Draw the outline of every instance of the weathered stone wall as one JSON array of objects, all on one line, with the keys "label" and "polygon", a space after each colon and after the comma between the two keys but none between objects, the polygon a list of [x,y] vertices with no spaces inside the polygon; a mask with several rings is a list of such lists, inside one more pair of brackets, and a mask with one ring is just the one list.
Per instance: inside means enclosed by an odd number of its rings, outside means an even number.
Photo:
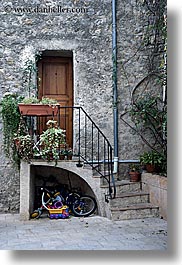
[{"label": "weathered stone wall", "polygon": [[11,162],[5,156],[3,150],[2,141],[3,143],[2,130],[2,123],[0,120],[0,213],[3,212],[14,211],[18,211],[20,203],[19,195],[20,187],[19,172],[17,168],[18,167],[13,167]]},{"label": "weathered stone wall", "polygon": [[[0,97],[7,91],[16,92],[21,94],[25,94],[22,84],[22,69],[27,59],[35,59],[35,54],[47,50],[56,50],[58,51],[69,50],[73,52],[74,81],[74,105],[82,106],[100,127],[112,143],[112,132],[113,128],[112,117],[112,46],[111,41],[112,37],[111,16],[111,1],[45,1],[41,0],[25,1],[0,1],[0,18],[1,22],[0,29]],[[0,207],[10,208],[14,211],[14,197],[16,202],[19,201],[19,186],[14,186],[19,184],[19,177],[8,159],[5,160],[1,140],[0,189]],[[11,187],[12,191],[8,197],[7,191]],[[47,7],[48,12],[41,12]],[[17,193],[15,196],[15,189]]]},{"label": "weathered stone wall", "polygon": [[[129,0],[124,0],[122,1],[118,1],[118,10],[117,14],[118,20],[118,26],[117,24],[118,34],[117,36],[118,40],[118,104],[119,120],[118,118],[119,126],[119,145],[123,147],[119,149],[119,155],[120,159],[138,159],[140,154],[144,147],[144,144],[141,140],[139,136],[135,135],[131,128],[130,128],[120,119],[120,115],[126,112],[128,108],[131,103],[131,95],[132,91],[139,81],[144,77],[147,72],[147,61],[148,57],[144,50],[141,51],[141,45],[142,45],[145,28],[147,25],[147,17],[145,8],[141,6],[141,1]],[[129,116],[127,113],[123,118],[130,122]]]},{"label": "weathered stone wall", "polygon": [[[0,1],[0,88],[0,98],[6,91],[16,92],[21,94],[25,94],[22,84],[22,69],[27,58],[34,60],[36,53],[48,50],[54,50],[61,51],[68,50],[73,52],[74,92],[74,105],[78,105],[83,107],[113,144],[112,73],[112,9],[111,0],[102,0],[96,1],[68,0],[56,1],[51,0],[13,1]],[[137,82],[143,77],[143,73],[145,73],[148,59],[144,51],[137,52],[142,40],[143,32],[147,20],[147,16],[145,10],[139,2],[135,0],[117,0],[118,63],[118,104],[119,116],[125,111],[130,101],[130,93]],[[12,163],[4,156],[2,142],[2,123],[0,119],[1,138],[0,149],[0,207],[15,210],[18,208],[19,196],[19,176],[18,171],[14,169]],[[125,126],[119,118],[119,159],[137,159],[144,146],[138,137],[132,133],[129,127]]]},{"label": "weathered stone wall", "polygon": [[[2,76],[1,87],[1,95],[8,90],[23,93],[22,88],[22,68],[27,58],[33,59],[36,53],[48,50],[69,50],[73,51],[74,57],[74,104],[82,106],[88,111],[88,113],[96,119],[96,123],[101,124],[105,131],[112,131],[112,123],[107,122],[112,113],[112,63],[111,40],[111,1],[90,1],[85,3],[85,1],[33,1],[30,3],[26,1],[19,1],[15,4],[13,0],[6,2],[1,3],[1,40],[0,44],[1,50],[1,72]],[[38,5],[40,8],[51,7],[78,7],[87,9],[87,13],[52,13],[54,12],[46,13],[27,13],[25,8],[37,8]],[[24,11],[15,13],[15,7],[20,7],[24,7]],[[9,12],[3,12],[8,6]],[[97,116],[94,115],[97,109]]]}]

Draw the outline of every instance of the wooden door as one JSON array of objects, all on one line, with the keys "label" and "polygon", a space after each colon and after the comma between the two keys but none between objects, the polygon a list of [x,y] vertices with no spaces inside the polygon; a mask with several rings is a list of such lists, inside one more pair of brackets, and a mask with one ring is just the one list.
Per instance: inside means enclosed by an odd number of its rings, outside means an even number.
[{"label": "wooden door", "polygon": [[[50,98],[55,99],[59,102],[61,107],[73,107],[73,77],[72,62],[72,58],[56,57],[44,57],[39,61],[38,66],[39,71],[38,72],[38,87],[39,85],[38,96],[39,98],[46,97]],[[60,113],[60,118],[59,122],[62,129],[66,129],[66,141],[72,148],[73,138],[73,112],[72,108],[61,108]],[[41,119],[41,130],[46,130],[46,121],[52,117],[49,117]]]}]

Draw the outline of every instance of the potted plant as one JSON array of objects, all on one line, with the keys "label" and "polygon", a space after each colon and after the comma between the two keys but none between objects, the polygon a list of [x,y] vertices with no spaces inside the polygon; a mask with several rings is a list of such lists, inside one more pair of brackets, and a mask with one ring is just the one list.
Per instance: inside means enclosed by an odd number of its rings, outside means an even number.
[{"label": "potted plant", "polygon": [[61,144],[60,145],[59,158],[61,160],[65,160],[65,150],[67,146],[66,142],[65,142]]},{"label": "potted plant", "polygon": [[18,154],[19,157],[24,160],[28,161],[33,158],[33,145],[34,143],[30,135],[28,134],[26,135],[21,135],[14,138],[16,145],[16,150]]},{"label": "potted plant", "polygon": [[[146,81],[145,77],[141,83],[140,83],[133,89],[131,97],[131,102],[126,110],[120,117],[123,122],[132,129],[134,133],[141,137],[141,140],[152,150],[159,150],[163,157],[163,161],[162,170],[163,174],[167,174],[167,106],[166,97],[165,100],[155,92],[153,94],[148,89],[146,85],[145,90],[140,90],[142,83]],[[131,122],[129,122],[123,117],[128,113],[131,119]]]},{"label": "potted plant", "polygon": [[42,100],[38,100],[37,98],[33,97],[27,97],[29,98],[24,98],[21,103],[18,104],[21,115],[32,116],[52,116],[57,115],[59,103],[54,99],[43,97]]},{"label": "potted plant", "polygon": [[140,163],[145,166],[145,167],[147,171],[147,172],[151,173],[155,172],[159,172],[163,166],[164,158],[164,156],[160,153],[153,150],[152,151],[146,152],[142,155],[140,157]]},{"label": "potted plant", "polygon": [[130,164],[129,169],[129,174],[131,183],[132,182],[137,182],[141,180],[141,178],[140,165],[134,164]]},{"label": "potted plant", "polygon": [[47,124],[48,128],[47,130],[43,132],[40,136],[40,146],[41,152],[40,150],[41,157],[47,159],[48,161],[53,160],[57,161],[59,158],[60,152],[60,148],[61,144],[65,144],[65,131],[58,127],[57,121],[53,120],[49,120],[46,124]]},{"label": "potted plant", "polygon": [[72,160],[73,150],[71,148],[67,148],[69,149],[65,150],[66,152],[67,160]]},{"label": "potted plant", "polygon": [[14,139],[13,137],[15,149],[17,154],[18,158],[21,159],[28,161],[32,158],[33,158],[34,154],[33,145],[34,147],[34,142],[31,136],[29,135],[28,130],[28,129],[24,120],[21,116],[20,118],[20,122],[19,123],[17,132],[14,135]]},{"label": "potted plant", "polygon": [[72,150],[70,147],[65,147],[65,149],[61,150],[61,155],[65,156],[63,157],[65,158],[66,157],[67,160],[72,160],[73,151]]},{"label": "potted plant", "polygon": [[10,92],[6,92],[3,96],[2,100],[1,101],[1,112],[3,123],[3,145],[5,153],[8,157],[12,157],[14,160],[14,154],[15,152],[13,142],[14,134],[17,132],[20,120],[20,114],[18,108],[18,104],[22,99],[23,97],[16,94]]}]

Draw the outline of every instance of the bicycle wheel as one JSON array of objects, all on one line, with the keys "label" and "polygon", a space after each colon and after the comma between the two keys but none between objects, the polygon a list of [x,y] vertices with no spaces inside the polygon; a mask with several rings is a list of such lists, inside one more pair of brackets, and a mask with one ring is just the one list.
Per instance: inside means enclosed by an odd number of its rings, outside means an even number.
[{"label": "bicycle wheel", "polygon": [[75,216],[80,217],[87,217],[95,212],[97,205],[96,201],[93,197],[86,195],[87,196],[82,196],[75,201],[72,206],[72,211]]},{"label": "bicycle wheel", "polygon": [[30,218],[33,219],[38,219],[42,214],[42,210],[35,210],[34,212],[30,214]]},{"label": "bicycle wheel", "polygon": [[80,197],[81,196],[77,193],[73,192],[69,194],[68,194],[65,200],[65,204],[70,208],[71,211],[72,209],[72,207],[76,200],[78,200]]}]

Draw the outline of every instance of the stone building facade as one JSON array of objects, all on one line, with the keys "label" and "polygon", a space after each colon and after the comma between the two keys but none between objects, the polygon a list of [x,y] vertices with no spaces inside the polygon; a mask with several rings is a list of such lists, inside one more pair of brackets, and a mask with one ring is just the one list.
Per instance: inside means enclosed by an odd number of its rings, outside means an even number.
[{"label": "stone building facade", "polygon": [[[34,0],[30,2],[25,0],[15,1],[9,1],[0,1],[0,17],[1,21],[0,30],[0,98],[7,91],[24,95],[25,92],[22,86],[22,70],[27,59],[35,60],[35,54],[40,53],[51,52],[51,55],[56,54],[66,56],[66,52],[72,52],[73,68],[73,105],[82,106],[87,112],[107,137],[113,146],[113,99],[112,76],[113,67],[112,54],[112,0],[89,1],[75,0],[70,1],[46,0]],[[138,55],[134,56],[136,51],[140,44],[142,39],[142,32],[147,20],[147,15],[145,18],[145,8],[141,6],[141,1],[131,0],[117,0],[117,21],[118,81],[118,107],[119,115],[125,111],[130,100],[130,93],[133,87],[142,77],[144,69],[146,69],[147,57],[144,51],[140,51]],[[3,151],[2,128],[2,122],[0,119],[0,150],[0,210],[15,211],[19,210],[19,171],[13,167],[11,161],[5,156]],[[138,159],[143,146],[139,138],[130,131],[118,117],[119,137],[119,160]],[[124,67],[127,72],[127,77],[124,71]],[[128,60],[133,56],[134,60]]]}]

